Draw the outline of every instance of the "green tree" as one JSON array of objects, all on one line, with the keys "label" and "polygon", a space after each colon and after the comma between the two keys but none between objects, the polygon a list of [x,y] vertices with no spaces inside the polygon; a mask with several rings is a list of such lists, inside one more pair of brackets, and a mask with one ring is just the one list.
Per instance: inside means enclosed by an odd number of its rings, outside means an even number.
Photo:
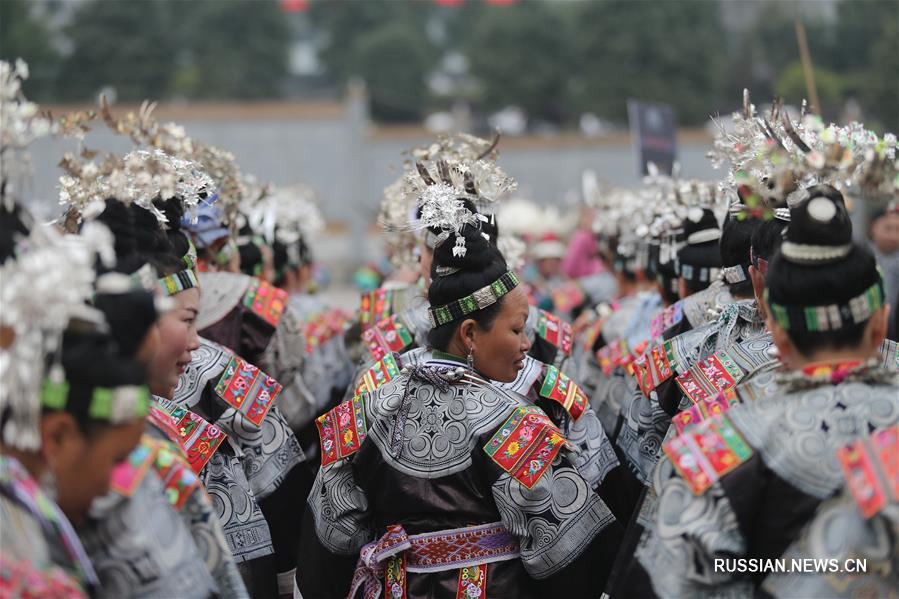
[{"label": "green tree", "polygon": [[565,121],[569,113],[569,91],[572,75],[571,69],[572,47],[568,22],[561,16],[562,9],[545,2],[523,2],[509,6],[484,6],[465,15],[471,31],[462,45],[469,61],[471,74],[479,80],[481,89],[480,106],[491,111],[513,104],[523,108],[531,118],[541,119],[556,123]]},{"label": "green tree", "polygon": [[353,77],[359,77],[366,81],[371,95],[373,116],[380,120],[410,120],[420,117],[428,97],[427,77],[436,65],[437,53],[424,32],[432,12],[431,3],[408,0],[369,0],[363,3],[344,0],[312,3],[309,15],[312,22],[322,35],[321,58],[333,83],[340,87]]},{"label": "green tree", "polygon": [[60,93],[70,100],[91,100],[103,86],[115,87],[119,100],[134,101],[149,98],[166,98],[174,95],[195,98],[245,98],[277,96],[286,73],[290,32],[275,0],[194,0],[187,2],[144,0],[91,0],[79,6],[66,30],[74,50],[65,60],[60,79]]},{"label": "green tree", "polygon": [[[814,69],[815,84],[822,107],[822,114],[835,114],[839,111],[845,94],[846,82],[845,78],[839,74],[827,68],[819,66]],[[774,92],[790,104],[799,105],[802,99],[808,97],[804,72],[801,62],[797,60],[783,69],[774,86]],[[759,102],[763,101],[760,97]]]},{"label": "green tree", "polygon": [[273,97],[281,94],[281,85],[287,71],[288,50],[291,33],[277,2],[252,0],[193,0],[180,6],[174,16],[179,21],[178,38],[184,53],[180,56],[173,83],[174,92],[191,97],[214,98],[250,98]]},{"label": "green tree", "polygon": [[33,15],[34,5],[25,0],[0,0],[0,59],[12,61],[20,57],[29,64],[30,76],[25,85],[25,91],[29,98],[39,101],[54,99],[55,86],[55,77],[58,70],[60,57],[52,43],[50,31]]},{"label": "green tree", "polygon": [[400,25],[389,25],[361,35],[355,42],[358,56],[355,67],[366,81],[371,101],[372,114],[377,120],[392,121],[406,121],[420,118],[428,96],[426,78],[432,66],[428,51],[420,51],[427,46],[427,41],[419,31]]},{"label": "green tree", "polygon": [[119,100],[134,101],[148,97],[163,98],[169,94],[171,77],[175,71],[179,49],[172,13],[179,3],[149,1],[95,0],[83,4],[75,11],[66,32],[73,46],[73,52],[65,59],[60,79],[60,94],[65,99],[78,101],[93,100],[99,90],[106,86],[114,86]]},{"label": "green tree", "polygon": [[574,64],[577,70],[577,105],[582,110],[590,110],[604,117],[622,120],[626,117],[626,100],[630,98],[673,104],[680,124],[701,124],[707,119],[722,96],[727,41],[719,21],[718,2],[707,0],[686,2],[603,0],[578,5]]}]

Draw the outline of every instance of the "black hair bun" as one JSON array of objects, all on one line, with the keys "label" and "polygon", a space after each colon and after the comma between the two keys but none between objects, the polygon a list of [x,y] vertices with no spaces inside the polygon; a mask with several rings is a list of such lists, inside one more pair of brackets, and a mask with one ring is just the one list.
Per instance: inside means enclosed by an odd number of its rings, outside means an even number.
[{"label": "black hair bun", "polygon": [[786,240],[797,244],[823,246],[846,246],[852,242],[852,224],[842,194],[830,185],[817,185],[807,189],[808,197],[792,207],[790,223],[786,230]]},{"label": "black hair bun", "polygon": [[713,211],[708,208],[693,207],[689,209],[686,216],[683,220],[683,233],[687,244],[694,245],[707,242],[712,240],[716,240],[720,237],[720,233],[716,236],[712,236],[711,233],[703,236],[701,240],[695,238],[691,241],[691,236],[704,231],[720,230],[718,222]]},{"label": "black hair bun", "polygon": [[504,258],[495,245],[490,242],[479,227],[472,225],[465,225],[459,234],[449,233],[448,237],[435,248],[432,269],[432,279],[439,275],[437,269],[441,268],[470,272],[482,271],[494,267],[498,264],[505,270],[506,266]]},{"label": "black hair bun", "polygon": [[154,206],[162,212],[166,216],[167,221],[165,226],[168,231],[180,231],[181,227],[182,219],[185,213],[183,202],[179,197],[173,197],[164,200],[158,199],[153,202]]},{"label": "black hair bun", "polygon": [[106,226],[114,236],[114,248],[118,260],[135,254],[137,250],[135,235],[134,215],[127,205],[114,198],[107,198],[105,202],[105,208],[96,220]]}]

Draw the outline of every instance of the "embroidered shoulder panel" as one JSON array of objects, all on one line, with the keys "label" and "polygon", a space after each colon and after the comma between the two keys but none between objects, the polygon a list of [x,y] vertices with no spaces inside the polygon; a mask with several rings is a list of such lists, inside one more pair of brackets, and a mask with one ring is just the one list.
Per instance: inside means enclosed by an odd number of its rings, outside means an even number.
[{"label": "embroidered shoulder panel", "polygon": [[242,302],[244,306],[272,326],[276,328],[286,307],[288,296],[287,292],[259,279],[254,278],[247,289]]},{"label": "embroidered shoulder panel", "polygon": [[366,330],[378,322],[390,316],[394,311],[393,307],[394,301],[394,292],[383,288],[379,288],[372,291],[362,294],[360,301],[359,320],[363,330]]},{"label": "embroidered shoulder panel", "polygon": [[846,485],[864,518],[870,518],[880,512],[886,505],[899,502],[899,425],[895,425],[876,432],[866,438],[860,439],[838,450],[837,455],[845,480]]},{"label": "embroidered shoulder panel", "polygon": [[147,435],[143,435],[140,441],[125,460],[113,468],[110,478],[110,489],[120,495],[127,497],[131,497],[153,465],[156,457],[157,449],[151,438]]},{"label": "embroidered shoulder panel", "polygon": [[354,395],[375,391],[398,376],[400,372],[400,365],[391,353],[374,364],[360,376],[359,381],[354,390]]},{"label": "embroidered shoulder panel", "polygon": [[529,489],[533,487],[548,468],[561,449],[565,441],[560,431],[544,413],[537,406],[524,406],[516,409],[503,425],[502,425],[484,447],[486,454],[505,471]]},{"label": "embroidered shoulder panel", "polygon": [[558,317],[544,310],[540,310],[535,329],[537,335],[557,348],[566,356],[570,356],[572,351],[572,344],[573,334],[571,325],[567,322],[562,320]]},{"label": "embroidered shoulder panel", "polygon": [[232,355],[226,367],[220,377],[215,387],[215,393],[228,405],[244,415],[245,419],[258,427],[282,390],[282,386],[274,379],[236,355]]},{"label": "embroidered shoulder panel", "polygon": [[195,473],[199,473],[208,462],[227,436],[225,432],[196,414],[167,400],[160,398],[155,398],[155,403],[151,409],[148,417],[172,442],[182,450],[191,468]]},{"label": "embroidered shoulder panel", "polygon": [[699,495],[703,493],[722,477],[750,458],[754,451],[733,426],[727,415],[721,414],[706,420],[663,444],[664,451],[681,476],[688,484],[694,494]]},{"label": "embroidered shoulder panel", "polygon": [[585,298],[584,292],[576,282],[572,281],[556,286],[550,293],[555,309],[563,313],[568,313],[584,302]]},{"label": "embroidered shoulder panel", "polygon": [[393,353],[401,353],[414,343],[412,334],[401,320],[399,315],[395,314],[379,321],[373,326],[363,332],[362,338],[371,354],[375,360],[380,360]]},{"label": "embroidered shoulder panel", "polygon": [[319,431],[321,451],[321,465],[325,466],[348,457],[358,451],[367,435],[367,429],[363,396],[358,395],[350,400],[345,401],[316,419],[316,425]]},{"label": "embroidered shoulder panel", "polygon": [[556,367],[549,365],[547,369],[539,392],[540,396],[554,401],[560,404],[573,419],[577,420],[588,407],[588,399],[578,385]]},{"label": "embroidered shoulder panel", "polygon": [[676,382],[687,398],[694,404],[710,401],[726,390],[731,389],[743,378],[744,373],[733,358],[726,351],[720,351],[707,358],[677,377]]},{"label": "embroidered shoulder panel", "polygon": [[859,382],[846,382],[836,385],[822,385],[788,394],[777,393],[773,397],[739,405],[727,412],[734,425],[758,453],[770,469],[805,493],[821,499],[830,495],[840,486],[843,477],[836,454],[837,450],[874,430],[884,429],[899,424],[899,387],[892,384],[870,384]]},{"label": "embroidered shoulder panel", "polygon": [[729,388],[709,399],[702,399],[674,416],[671,421],[675,428],[676,434],[683,434],[689,429],[714,416],[728,411],[731,407],[740,403],[734,388]]}]

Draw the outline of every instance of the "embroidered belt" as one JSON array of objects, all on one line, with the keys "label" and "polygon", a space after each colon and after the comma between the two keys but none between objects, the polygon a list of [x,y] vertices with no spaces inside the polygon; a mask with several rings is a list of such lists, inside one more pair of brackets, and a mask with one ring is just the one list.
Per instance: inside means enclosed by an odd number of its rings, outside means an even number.
[{"label": "embroidered belt", "polygon": [[375,599],[381,596],[383,579],[387,587],[387,597],[405,597],[406,572],[425,573],[460,569],[458,597],[476,596],[471,593],[479,591],[482,598],[486,584],[486,564],[518,558],[520,554],[518,541],[500,522],[414,535],[408,535],[401,525],[389,525],[385,534],[378,540],[364,546],[360,552],[348,599],[355,597],[357,591],[362,587],[364,599]]}]

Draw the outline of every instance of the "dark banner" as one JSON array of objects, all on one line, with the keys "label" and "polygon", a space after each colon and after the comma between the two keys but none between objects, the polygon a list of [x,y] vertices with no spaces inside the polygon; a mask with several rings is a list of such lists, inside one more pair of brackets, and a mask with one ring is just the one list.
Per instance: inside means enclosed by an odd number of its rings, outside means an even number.
[{"label": "dark banner", "polygon": [[659,171],[671,175],[673,165],[676,160],[676,120],[674,110],[670,105],[647,103],[635,100],[628,100],[628,113],[630,128],[634,145],[637,153],[639,174],[647,175],[647,163],[652,162],[657,166]]}]

